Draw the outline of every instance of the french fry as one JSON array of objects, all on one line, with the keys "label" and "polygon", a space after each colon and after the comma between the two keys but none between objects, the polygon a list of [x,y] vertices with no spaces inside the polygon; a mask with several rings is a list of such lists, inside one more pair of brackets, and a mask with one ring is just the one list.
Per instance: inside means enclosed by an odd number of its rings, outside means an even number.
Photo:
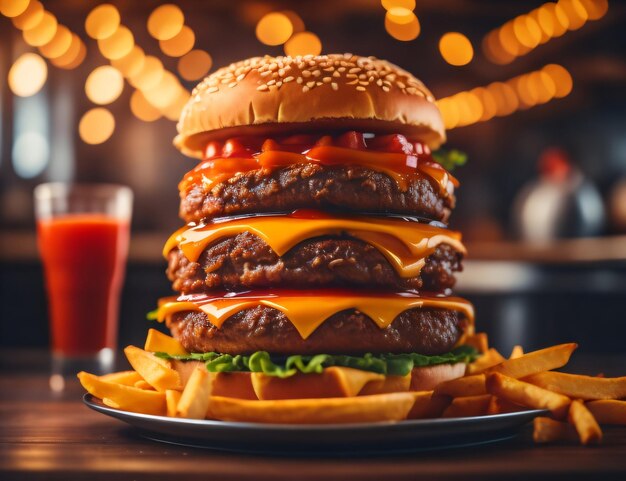
[{"label": "french fry", "polygon": [[181,397],[181,392],[176,390],[166,390],[165,393],[167,416],[172,417],[176,417],[178,405]]},{"label": "french fry", "polygon": [[187,355],[188,353],[179,341],[170,336],[166,335],[155,329],[149,329],[144,348],[145,351],[152,352],[163,352],[172,355]]},{"label": "french fry", "polygon": [[509,357],[509,359],[515,359],[520,357],[524,355],[524,353],[523,348],[519,345],[515,345],[513,348]]},{"label": "french fry", "polygon": [[505,360],[503,356],[494,348],[490,348],[481,356],[477,360],[467,366],[467,373],[470,375],[479,373],[484,371],[489,368],[501,363]]},{"label": "french fry", "polygon": [[211,374],[203,367],[197,367],[190,377],[183,391],[177,406],[176,415],[179,417],[195,419],[204,419],[208,409],[210,401],[212,386]]},{"label": "french fry", "polygon": [[511,402],[534,409],[549,409],[556,418],[563,418],[567,412],[568,407],[571,401],[568,397],[552,392],[531,384],[497,373],[492,373],[487,375],[486,384],[487,391],[491,394],[505,399]]},{"label": "french fry", "polygon": [[386,421],[399,421],[406,418],[414,403],[416,394],[409,392],[342,398],[302,399],[262,401],[244,400],[218,396],[213,396],[206,417],[226,421],[255,422],[281,424],[325,424]]},{"label": "french fry", "polygon": [[136,382],[143,380],[138,372],[131,370],[127,370],[129,371],[124,371],[107,374],[100,376],[101,381],[109,382],[131,386],[134,386]]},{"label": "french fry", "polygon": [[524,381],[567,396],[573,398],[587,400],[614,399],[626,398],[626,377],[612,378],[605,378],[563,373],[559,372],[543,372],[525,378]]},{"label": "french fry", "polygon": [[483,332],[477,333],[466,336],[464,340],[463,339],[463,344],[471,346],[477,349],[481,353],[485,353],[489,349],[488,345],[488,341],[487,334]]},{"label": "french fry", "polygon": [[433,391],[419,391],[417,392],[412,392],[415,398],[414,403],[407,417],[409,419],[413,419],[436,418],[441,416],[444,411],[451,403],[451,398],[447,396],[434,395]]},{"label": "french fry", "polygon": [[574,400],[571,404],[568,415],[568,421],[575,427],[581,442],[584,446],[592,443],[596,444],[601,442],[602,438],[602,432],[596,420],[590,411],[585,406],[581,400]]},{"label": "french fry", "polygon": [[376,380],[368,382],[359,392],[358,395],[365,395],[382,394],[396,392],[402,392],[409,391],[412,377],[410,373],[405,376],[395,375],[386,375],[383,380]]},{"label": "french fry", "polygon": [[486,413],[491,415],[498,414],[502,414],[522,411],[527,409],[527,408],[511,402],[505,399],[500,398],[496,396],[491,396],[490,402]]},{"label": "french fry", "polygon": [[578,344],[572,343],[554,346],[525,354],[520,357],[503,361],[502,363],[486,370],[487,373],[496,372],[509,377],[518,379],[542,372],[562,367],[568,362],[572,353],[576,348]]},{"label": "french fry", "polygon": [[461,397],[482,395],[487,394],[485,383],[486,376],[483,373],[474,375],[463,377],[441,383],[434,388],[434,393],[438,395],[446,395],[454,398]]},{"label": "french fry", "polygon": [[133,369],[139,373],[143,379],[158,391],[163,392],[169,389],[181,390],[182,386],[180,376],[177,371],[171,368],[169,361],[157,357],[153,354],[143,350],[134,346],[128,346],[123,350],[126,356]]},{"label": "french fry", "polygon": [[626,425],[626,401],[614,400],[598,400],[594,401],[586,402],[586,406],[598,423],[603,424]]},{"label": "french fry", "polygon": [[443,412],[442,417],[446,418],[457,417],[482,416],[486,414],[492,397],[492,396],[488,394],[486,395],[472,396],[455,398],[447,409]]},{"label": "french fry", "polygon": [[141,379],[134,384],[134,387],[136,387],[140,389],[149,390],[154,390],[154,388],[148,383],[145,380]]},{"label": "french fry", "polygon": [[533,420],[533,440],[537,443],[551,443],[561,441],[578,441],[578,435],[574,427],[569,424],[551,419],[546,417],[538,417]]},{"label": "french fry", "polygon": [[164,415],[166,411],[165,394],[160,392],[140,389],[135,387],[104,381],[97,376],[84,372],[79,372],[78,377],[83,387],[91,394],[101,399],[108,399],[119,409],[145,414]]}]

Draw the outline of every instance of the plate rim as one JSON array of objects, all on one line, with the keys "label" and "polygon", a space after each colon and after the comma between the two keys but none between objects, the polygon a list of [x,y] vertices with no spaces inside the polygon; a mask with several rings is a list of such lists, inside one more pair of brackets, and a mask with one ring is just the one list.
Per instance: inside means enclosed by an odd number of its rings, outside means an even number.
[{"label": "plate rim", "polygon": [[547,409],[533,409],[508,413],[474,416],[447,418],[429,418],[398,421],[390,421],[351,423],[319,424],[293,424],[263,423],[179,418],[139,413],[114,408],[107,406],[98,398],[89,393],[85,393],[82,398],[84,404],[94,411],[117,418],[124,417],[140,420],[164,423],[180,426],[209,427],[215,427],[245,430],[255,429],[289,431],[300,431],[304,429],[323,432],[348,429],[353,430],[369,430],[379,428],[387,428],[391,426],[412,427],[439,425],[454,425],[460,423],[476,423],[528,416],[535,417],[549,413]]}]

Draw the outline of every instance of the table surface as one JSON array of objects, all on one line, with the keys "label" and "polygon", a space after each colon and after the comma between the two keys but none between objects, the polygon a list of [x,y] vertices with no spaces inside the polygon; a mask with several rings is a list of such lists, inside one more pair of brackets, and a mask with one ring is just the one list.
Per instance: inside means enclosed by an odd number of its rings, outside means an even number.
[{"label": "table surface", "polygon": [[[583,447],[576,445],[533,445],[529,426],[517,438],[499,444],[408,455],[359,458],[290,457],[242,455],[168,445],[145,440],[123,423],[90,410],[81,403],[82,389],[73,379],[61,395],[49,391],[46,355],[42,352],[17,351],[0,353],[0,480],[58,479],[67,480],[137,480],[184,479],[189,475],[199,474],[204,479],[246,479],[265,480],[300,479],[339,479],[380,480],[425,478],[450,480],[463,479],[499,480],[530,479],[626,479],[626,427],[606,428],[603,446]],[[614,367],[606,366],[607,374],[624,365],[621,357],[614,357]]]}]

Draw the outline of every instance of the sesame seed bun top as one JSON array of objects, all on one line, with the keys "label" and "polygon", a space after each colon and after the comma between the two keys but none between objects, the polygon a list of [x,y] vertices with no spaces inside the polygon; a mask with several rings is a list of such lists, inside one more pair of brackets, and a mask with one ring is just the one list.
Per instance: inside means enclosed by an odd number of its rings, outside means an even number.
[{"label": "sesame seed bun top", "polygon": [[379,133],[399,133],[426,143],[433,149],[445,142],[445,133],[441,116],[431,93],[422,82],[406,71],[384,60],[347,54],[330,54],[317,56],[291,57],[256,57],[241,61],[220,69],[207,77],[194,89],[177,125],[178,134],[173,143],[185,154],[200,158],[207,142],[239,135],[273,135],[320,130],[357,130]]}]

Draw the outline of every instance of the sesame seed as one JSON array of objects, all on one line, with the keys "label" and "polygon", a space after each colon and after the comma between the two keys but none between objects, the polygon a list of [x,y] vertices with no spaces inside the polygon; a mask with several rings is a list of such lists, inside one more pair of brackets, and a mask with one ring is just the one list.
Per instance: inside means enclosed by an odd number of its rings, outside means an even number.
[{"label": "sesame seed", "polygon": [[306,83],[306,86],[310,88],[313,88],[315,85],[315,81],[310,81]]},{"label": "sesame seed", "polygon": [[366,91],[365,87],[359,86],[358,87],[357,85],[356,90],[361,91]]},{"label": "sesame seed", "polygon": [[290,82],[294,80],[294,77],[292,76],[288,76],[290,77],[286,77],[283,81],[285,83],[286,83]]},{"label": "sesame seed", "polygon": [[276,87],[280,88],[281,87],[283,83],[282,81],[279,81],[276,83]]},{"label": "sesame seed", "polygon": [[397,84],[398,87],[405,90],[406,86],[403,82],[398,81]]},{"label": "sesame seed", "polygon": [[352,81],[347,83],[347,85],[354,85],[358,83],[358,80],[354,80]]},{"label": "sesame seed", "polygon": [[297,79],[297,83],[300,84],[302,84],[303,80],[303,78],[302,77],[298,77]]},{"label": "sesame seed", "polygon": [[212,87],[207,90],[208,93],[213,93],[218,91],[220,89],[217,87]]},{"label": "sesame seed", "polygon": [[284,68],[281,68],[280,70],[279,68],[278,75],[282,77],[283,75],[284,77],[285,72]]},{"label": "sesame seed", "polygon": [[317,83],[316,81],[316,86],[320,86],[323,85],[323,82],[318,81]]},{"label": "sesame seed", "polygon": [[333,72],[332,77],[337,78],[341,77],[341,75],[338,71],[334,71],[336,72]]},{"label": "sesame seed", "polygon": [[340,67],[337,70],[337,71],[342,73],[346,71],[346,67],[342,67],[344,66]]},{"label": "sesame seed", "polygon": [[330,83],[331,81],[331,77],[324,77],[323,80],[324,83]]},{"label": "sesame seed", "polygon": [[359,79],[364,80],[368,77],[364,74],[360,74],[358,77]]},{"label": "sesame seed", "polygon": [[275,84],[276,82],[276,80],[271,80],[267,82],[267,85],[270,86]]},{"label": "sesame seed", "polygon": [[260,76],[263,77],[265,77],[271,74],[271,71],[263,71],[265,72],[261,72]]},{"label": "sesame seed", "polygon": [[305,85],[302,89],[302,92],[306,93],[307,92],[311,89],[310,88],[306,86]]},{"label": "sesame seed", "polygon": [[236,78],[236,79],[238,82],[244,79],[245,78],[245,74],[241,73],[243,74],[239,74]]},{"label": "sesame seed", "polygon": [[361,71],[362,69],[359,67],[354,67],[349,70],[349,73],[357,73]]},{"label": "sesame seed", "polygon": [[311,71],[305,70],[302,72],[302,76],[306,78],[310,77],[312,75]]},{"label": "sesame seed", "polygon": [[321,74],[320,70],[316,70],[312,72],[312,75],[315,77],[319,77]]},{"label": "sesame seed", "polygon": [[336,91],[337,89],[338,91],[338,84],[334,82],[332,82],[331,85],[332,89]]},{"label": "sesame seed", "polygon": [[230,82],[232,83],[228,84],[228,87],[231,88],[235,87],[237,84],[237,82]]},{"label": "sesame seed", "polygon": [[366,86],[369,85],[369,82],[365,81],[359,81],[359,84],[362,85]]},{"label": "sesame seed", "polygon": [[386,86],[384,86],[382,87],[383,91],[388,92],[390,91],[390,88]]},{"label": "sesame seed", "polygon": [[269,87],[266,85],[264,84],[257,87],[258,92],[259,91],[265,91],[269,90]]},{"label": "sesame seed", "polygon": [[357,78],[359,77],[355,74],[347,74],[346,77],[349,78]]}]

